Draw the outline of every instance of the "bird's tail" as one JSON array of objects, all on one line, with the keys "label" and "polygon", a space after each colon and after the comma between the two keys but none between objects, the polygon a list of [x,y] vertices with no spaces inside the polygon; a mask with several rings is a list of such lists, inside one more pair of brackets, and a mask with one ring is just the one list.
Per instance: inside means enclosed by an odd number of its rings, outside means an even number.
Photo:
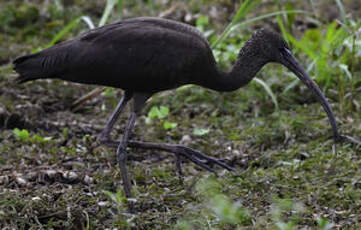
[{"label": "bird's tail", "polygon": [[18,57],[13,61],[14,69],[20,75],[14,80],[19,83],[23,83],[29,81],[38,79],[51,78],[58,74],[61,70],[63,66],[64,66],[62,62],[64,59],[63,55],[54,55],[51,48],[38,53],[22,56]]},{"label": "bird's tail", "polygon": [[39,57],[39,53],[35,53],[37,54],[33,54],[21,56],[17,58],[13,61],[14,69],[19,75],[15,80],[16,82],[21,83],[26,82],[31,80],[35,80],[40,78],[44,78],[44,72],[42,66],[42,59],[43,58]]}]

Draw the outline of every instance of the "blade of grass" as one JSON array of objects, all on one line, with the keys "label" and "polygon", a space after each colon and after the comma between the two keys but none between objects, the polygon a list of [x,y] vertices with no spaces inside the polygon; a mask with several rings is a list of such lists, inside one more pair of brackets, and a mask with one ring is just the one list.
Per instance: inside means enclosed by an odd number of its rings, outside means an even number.
[{"label": "blade of grass", "polygon": [[234,23],[232,24],[236,23],[241,19],[250,11],[255,7],[259,5],[261,2],[261,0],[246,0],[239,9],[236,14],[234,18],[232,19],[231,24]]},{"label": "blade of grass", "polygon": [[282,35],[285,39],[287,43],[289,42],[287,36],[286,37],[287,32],[282,19],[280,15],[277,15],[276,18],[278,24],[280,28]]},{"label": "blade of grass", "polygon": [[74,27],[78,25],[80,21],[84,21],[88,26],[90,29],[94,28],[94,25],[89,17],[85,16],[81,16],[73,20],[64,27],[60,32],[56,34],[53,38],[44,48],[48,48],[52,46],[58,42],[62,37],[71,31]]},{"label": "blade of grass", "polygon": [[[286,37],[285,36],[286,28],[285,30],[284,19],[286,18],[286,14],[282,14],[283,18],[283,20],[281,16],[282,15],[277,15],[276,18],[278,24],[281,30],[281,32],[283,36],[286,40],[286,42],[288,42]],[[279,9],[279,11],[283,11],[282,6],[279,0],[274,0],[277,5]]]},{"label": "blade of grass", "polygon": [[271,88],[267,85],[267,83],[260,79],[256,77],[255,76],[254,81],[259,84],[264,88],[267,93],[271,98],[275,106],[275,110],[277,111],[279,110],[278,103],[276,95],[272,92]]},{"label": "blade of grass", "polygon": [[[284,11],[278,11],[267,14],[266,14],[249,19],[237,25],[237,26],[241,26],[252,23],[256,21],[258,21],[267,18],[279,15],[286,14],[312,14],[306,11],[300,10],[286,10]],[[313,20],[317,21],[316,19]]]},{"label": "blade of grass", "polygon": [[228,27],[224,30],[219,39],[218,39],[211,45],[212,49],[219,45],[225,38],[229,36],[230,33],[236,29],[248,24],[268,18],[276,16],[282,14],[288,14],[292,13],[297,14],[309,14],[311,13],[301,10],[291,10],[289,11],[279,11],[263,15],[252,18],[240,23],[232,25],[229,29],[227,29]]},{"label": "blade of grass", "polygon": [[[285,95],[288,91],[295,87],[299,82],[299,79],[295,77],[295,80],[291,82],[291,83],[286,86],[282,93],[283,94]],[[309,66],[306,71],[307,73],[311,71],[315,65],[316,63],[316,61],[313,61]]]},{"label": "blade of grass", "polygon": [[307,47],[308,46],[303,45],[303,43],[295,39],[291,34],[287,34],[288,40],[297,48],[301,50],[305,53],[314,61],[316,61],[318,58],[318,54],[314,51]]},{"label": "blade of grass", "polygon": [[87,16],[81,16],[81,20],[82,20],[88,25],[89,29],[94,29],[95,27],[91,19]]},{"label": "blade of grass", "polygon": [[118,0],[118,7],[117,5],[118,10],[119,18],[121,18],[123,11],[123,0]]},{"label": "blade of grass", "polygon": [[284,94],[288,94],[286,93],[293,88],[299,83],[299,79],[297,77],[296,79],[286,86],[282,93],[282,94],[286,95]]},{"label": "blade of grass", "polygon": [[226,28],[217,40],[212,44],[211,43],[211,48],[214,48],[226,38],[229,34],[229,32],[235,24],[245,16],[248,12],[261,3],[261,0],[246,0],[241,6],[238,10],[236,14],[233,18],[231,22]]},{"label": "blade of grass", "polygon": [[347,22],[346,15],[344,7],[341,1],[342,0],[335,0],[336,3],[339,9],[341,16],[343,24],[345,24],[346,26]]},{"label": "blade of grass", "polygon": [[314,16],[317,17],[317,13],[314,1],[313,0],[309,0],[310,2],[310,3]]},{"label": "blade of grass", "polygon": [[53,39],[43,48],[47,48],[52,46],[62,38],[65,34],[69,33],[70,30],[78,24],[81,19],[81,17],[79,17],[73,20],[69,23],[57,34],[53,37]]},{"label": "blade of grass", "polygon": [[105,25],[107,20],[108,20],[109,17],[111,12],[116,4],[116,0],[107,0],[106,6],[104,10],[100,21],[98,25],[99,27]]}]

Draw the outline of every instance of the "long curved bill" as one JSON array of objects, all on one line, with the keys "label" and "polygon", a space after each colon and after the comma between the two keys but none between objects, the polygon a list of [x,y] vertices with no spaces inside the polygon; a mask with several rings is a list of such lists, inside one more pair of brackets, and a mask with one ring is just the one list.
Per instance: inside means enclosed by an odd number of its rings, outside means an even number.
[{"label": "long curved bill", "polygon": [[292,54],[288,49],[285,49],[282,53],[284,59],[282,64],[284,65],[294,73],[315,95],[320,102],[327,115],[329,119],[330,125],[331,123],[334,138],[338,141],[342,138],[339,133],[334,114],[327,100],[321,91],[318,86],[310,77]]}]

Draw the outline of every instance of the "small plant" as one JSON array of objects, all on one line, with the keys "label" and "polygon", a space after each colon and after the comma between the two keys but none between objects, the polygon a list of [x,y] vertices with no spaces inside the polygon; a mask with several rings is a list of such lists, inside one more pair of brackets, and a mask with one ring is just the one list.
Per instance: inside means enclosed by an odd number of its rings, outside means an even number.
[{"label": "small plant", "polygon": [[193,130],[193,134],[197,136],[202,136],[207,134],[211,131],[208,129],[196,128]]},{"label": "small plant", "polygon": [[[202,226],[206,229],[241,229],[252,224],[254,226],[262,226],[264,221],[262,218],[250,220],[252,218],[247,210],[243,207],[241,197],[239,200],[235,201],[228,196],[222,191],[224,187],[221,183],[211,178],[199,180],[195,188],[203,200],[202,205],[198,210],[194,211],[200,215],[193,215],[187,219],[180,220],[176,226],[176,229],[183,230],[198,229]],[[286,230],[293,230],[299,228],[298,224],[302,223],[303,219],[302,215],[307,211],[303,203],[289,199],[276,199],[271,206],[270,211],[266,215],[271,217],[271,223],[274,227],[271,229]],[[322,218],[317,218],[317,229],[324,230],[330,230],[334,225],[329,220]]]},{"label": "small plant", "polygon": [[107,195],[110,200],[111,200],[112,204],[114,204],[116,208],[118,213],[120,213],[127,207],[125,203],[126,203],[126,198],[123,194],[122,190],[121,189],[114,193],[113,193],[109,191],[103,191],[104,194]]},{"label": "small plant", "polygon": [[43,137],[37,134],[31,135],[30,134],[26,129],[23,129],[21,130],[17,128],[16,127],[13,131],[14,134],[16,138],[24,142],[39,143],[43,143],[48,142],[52,140],[52,137]]},{"label": "small plant", "polygon": [[[153,106],[148,113],[148,115],[146,119],[146,123],[150,124],[152,121],[152,119],[157,119],[162,120],[168,116],[169,114],[169,108],[164,106],[156,107],[158,106]],[[178,124],[173,122],[165,121],[163,123],[163,128],[167,130],[171,129],[176,128]]]},{"label": "small plant", "polygon": [[30,136],[29,132],[25,129],[19,130],[21,129],[15,128],[13,131],[14,134],[16,138],[21,140],[25,142],[29,140]]},{"label": "small plant", "polygon": [[[357,82],[354,77],[355,73],[354,63],[357,59],[356,55],[358,34],[354,30],[351,21],[349,26],[333,22],[325,27],[325,31],[323,33],[322,28],[310,29],[306,31],[300,40],[296,40],[292,35],[288,34],[286,35],[289,41],[299,50],[308,56],[311,60],[309,71],[314,73],[316,81],[324,85],[325,89],[330,88],[338,88],[338,96],[341,111],[345,111],[347,105],[348,105],[348,109],[352,109],[352,98],[355,93],[355,86]],[[297,80],[285,88],[288,90],[296,85]],[[346,104],[346,97],[350,97],[350,103]]]},{"label": "small plant", "polygon": [[166,129],[166,130],[175,128],[179,125],[177,123],[165,121],[163,124],[164,129]]},{"label": "small plant", "polygon": [[270,213],[271,213],[273,221],[275,225],[276,229],[283,230],[291,230],[296,229],[297,225],[297,223],[300,219],[300,214],[304,211],[304,207],[302,203],[298,202],[294,202],[293,200],[287,199],[282,199],[278,200],[272,205]]},{"label": "small plant", "polygon": [[164,106],[156,107],[158,106],[153,106],[148,113],[148,118],[152,119],[154,118],[163,119],[168,116],[169,112],[169,108]]},{"label": "small plant", "polygon": [[127,216],[123,215],[123,214],[126,210],[128,206],[127,204],[127,200],[123,193],[121,189],[114,193],[113,193],[109,191],[103,191],[104,194],[110,199],[111,203],[108,203],[113,207],[109,209],[110,213],[117,219],[113,224],[118,226],[122,229],[129,229],[130,226],[129,226],[132,219]]},{"label": "small plant", "polygon": [[333,228],[334,224],[328,220],[324,218],[320,218],[320,216],[317,220],[318,226],[320,230],[329,230]]},{"label": "small plant", "polygon": [[204,198],[201,209],[196,212],[201,214],[198,216],[194,216],[188,221],[182,220],[177,223],[176,229],[192,229],[192,222],[197,223],[197,228],[203,225],[205,229],[236,229],[236,227],[244,226],[249,224],[251,220],[248,211],[245,209],[240,201],[234,201],[225,195],[222,191],[223,186],[214,179],[201,179],[197,184],[196,189],[200,196]]}]

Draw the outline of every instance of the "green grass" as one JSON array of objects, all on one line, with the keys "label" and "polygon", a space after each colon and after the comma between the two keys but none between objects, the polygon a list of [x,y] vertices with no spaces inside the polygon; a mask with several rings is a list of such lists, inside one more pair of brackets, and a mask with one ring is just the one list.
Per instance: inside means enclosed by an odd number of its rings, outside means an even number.
[{"label": "green grass", "polygon": [[[226,161],[237,169],[234,174],[217,168],[218,178],[189,162],[183,163],[185,177],[181,180],[177,175],[173,156],[162,152],[129,149],[129,170],[131,174],[138,213],[134,215],[127,213],[127,201],[122,192],[120,171],[115,163],[114,150],[98,144],[95,139],[105,123],[107,117],[121,96],[121,91],[110,89],[73,112],[69,109],[74,101],[95,87],[68,83],[59,80],[30,82],[24,85],[16,85],[9,61],[20,54],[70,38],[91,25],[99,25],[106,21],[115,21],[122,17],[145,15],[155,16],[171,7],[174,2],[163,5],[158,1],[91,1],[77,0],[65,7],[62,1],[51,2],[47,5],[38,2],[30,3],[23,1],[0,1],[0,144],[0,224],[1,228],[30,229],[48,228],[61,229],[97,229],[101,228],[140,229],[361,229],[360,147],[344,144],[334,144],[330,137],[331,131],[326,114],[308,91],[291,73],[278,65],[267,65],[257,76],[258,82],[231,93],[219,93],[196,86],[188,86],[155,95],[147,105],[135,129],[135,139],[157,142],[180,143]],[[278,25],[292,46],[292,50],[327,95],[338,119],[338,124],[342,133],[361,138],[360,97],[360,31],[361,21],[356,17],[351,17],[349,1],[335,1],[328,4],[339,13],[341,22],[323,20],[326,10],[315,1],[289,1],[282,5],[278,0],[269,5],[259,1],[243,1],[243,5],[233,5],[228,1],[188,1],[183,2],[194,23],[214,46],[214,53],[219,64],[227,70],[235,61],[238,51],[257,26]],[[114,132],[115,138],[121,135],[128,114],[124,113]],[[209,13],[212,7],[219,9],[226,8],[232,15],[215,16]],[[300,21],[317,25],[302,32],[294,25]]]}]

